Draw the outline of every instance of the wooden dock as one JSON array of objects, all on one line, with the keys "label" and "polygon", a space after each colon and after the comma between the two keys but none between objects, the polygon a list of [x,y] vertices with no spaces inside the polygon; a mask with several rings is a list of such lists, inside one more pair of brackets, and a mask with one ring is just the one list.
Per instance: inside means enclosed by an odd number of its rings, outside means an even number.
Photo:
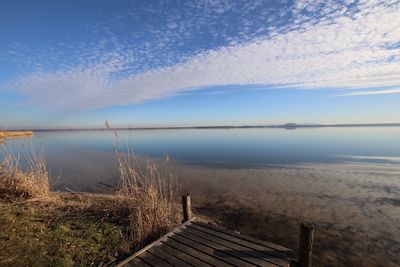
[{"label": "wooden dock", "polygon": [[169,233],[133,255],[120,264],[119,266],[193,266],[286,266],[290,266],[293,256],[293,251],[289,249],[267,242],[259,240],[224,229],[194,220],[185,223],[175,230]]},{"label": "wooden dock", "polygon": [[141,267],[158,266],[222,266],[288,266],[311,266],[311,255],[312,247],[313,229],[307,226],[302,224],[300,238],[300,246],[299,252],[300,258],[299,262],[293,259],[293,250],[271,243],[251,237],[232,231],[201,222],[192,217],[190,200],[190,196],[183,196],[183,205],[184,223],[173,231],[163,236],[117,265],[126,267],[135,266]]}]

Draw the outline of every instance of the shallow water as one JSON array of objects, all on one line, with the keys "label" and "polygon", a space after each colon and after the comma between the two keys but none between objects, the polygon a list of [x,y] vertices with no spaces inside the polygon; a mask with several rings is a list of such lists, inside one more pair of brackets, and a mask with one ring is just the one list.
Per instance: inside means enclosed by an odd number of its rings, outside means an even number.
[{"label": "shallow water", "polygon": [[[226,209],[221,216],[222,220],[231,220],[230,226],[254,235],[281,243],[292,248],[296,247],[298,225],[300,221],[313,221],[317,227],[315,239],[315,258],[317,265],[326,266],[348,265],[355,266],[400,266],[400,128],[392,127],[370,128],[323,128],[288,130],[282,129],[174,130],[163,130],[119,132],[119,143],[122,148],[132,147],[137,155],[155,158],[160,158],[168,154],[171,159],[171,168],[180,178],[182,191],[190,191],[199,210],[212,215],[218,212],[213,207]],[[43,145],[55,190],[98,191],[110,190],[97,182],[115,185],[117,174],[113,151],[116,138],[112,131],[81,131],[77,132],[39,132],[31,139],[12,139],[6,141],[6,147],[16,152],[33,143],[37,147]]]}]

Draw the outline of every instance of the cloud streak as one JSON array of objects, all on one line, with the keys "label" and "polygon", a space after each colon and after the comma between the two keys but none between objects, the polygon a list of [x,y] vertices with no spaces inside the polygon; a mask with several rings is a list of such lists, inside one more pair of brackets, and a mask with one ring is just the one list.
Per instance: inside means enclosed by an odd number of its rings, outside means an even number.
[{"label": "cloud streak", "polygon": [[[243,31],[240,35],[229,38],[229,33],[222,34],[212,27],[211,32],[215,39],[220,33],[229,44],[198,51],[193,55],[179,54],[180,60],[171,61],[169,57],[160,63],[139,68],[142,61],[135,56],[135,50],[125,45],[118,45],[106,53],[96,45],[85,50],[98,51],[89,59],[84,56],[81,63],[55,70],[38,70],[24,74],[8,83],[5,87],[10,88],[27,97],[34,104],[49,104],[64,109],[85,109],[134,104],[149,100],[166,98],[182,93],[214,86],[237,85],[260,85],[306,89],[325,88],[346,88],[350,89],[373,88],[380,86],[383,90],[359,91],[338,95],[342,96],[399,93],[399,89],[390,89],[386,87],[400,86],[400,20],[398,19],[399,1],[360,1],[346,4],[339,4],[335,1],[310,1],[312,2],[298,1],[291,7],[290,15],[283,9],[281,15],[287,23],[280,26],[277,22],[267,30],[260,27],[260,34],[252,33],[243,26]],[[173,40],[175,31],[196,25],[196,20],[175,21],[169,18],[167,39],[159,42],[166,45]],[[222,16],[233,7],[223,1],[219,4],[210,5],[214,12],[199,18],[205,26],[207,17]],[[148,58],[157,57],[162,49],[156,53],[146,49],[142,51]],[[253,26],[258,24],[250,19],[246,19],[241,22]],[[111,33],[116,45],[118,38]],[[194,31],[187,34],[196,34],[195,29],[189,28]],[[184,38],[178,41],[185,43]]]},{"label": "cloud streak", "polygon": [[334,95],[332,95],[338,97],[349,96],[355,96],[372,95],[390,94],[400,94],[400,89],[398,88],[394,89],[381,90],[369,91],[358,91],[349,93]]}]

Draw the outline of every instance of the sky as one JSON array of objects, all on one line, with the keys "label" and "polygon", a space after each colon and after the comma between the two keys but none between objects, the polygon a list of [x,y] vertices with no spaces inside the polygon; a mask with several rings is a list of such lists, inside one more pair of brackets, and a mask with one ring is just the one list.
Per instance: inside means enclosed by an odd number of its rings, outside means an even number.
[{"label": "sky", "polygon": [[205,0],[158,1],[65,0],[5,0],[0,2],[0,127],[14,129],[103,127],[105,119],[114,127],[131,127],[221,125],[260,125],[292,122],[303,123],[377,123],[400,122],[400,1],[385,0],[359,1],[308,0],[252,1]]}]

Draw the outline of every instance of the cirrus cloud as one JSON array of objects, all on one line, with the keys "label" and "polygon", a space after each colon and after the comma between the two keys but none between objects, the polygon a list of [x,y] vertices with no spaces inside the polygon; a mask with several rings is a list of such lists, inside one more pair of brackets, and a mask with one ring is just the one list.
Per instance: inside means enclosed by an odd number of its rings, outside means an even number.
[{"label": "cirrus cloud", "polygon": [[[285,87],[305,89],[324,88],[340,88],[349,89],[374,88],[380,86],[383,90],[353,92],[345,95],[358,95],[388,93],[400,93],[398,89],[387,89],[400,85],[400,20],[398,19],[399,1],[360,1],[344,3],[333,1],[297,1],[292,7],[288,24],[281,27],[270,27],[268,33],[249,39],[250,34],[245,31],[240,36],[244,41],[197,52],[190,56],[185,55],[178,63],[163,64],[140,71],[132,71],[141,61],[135,60],[135,51],[126,46],[118,46],[112,51],[98,50],[98,57],[94,56],[89,61],[56,70],[40,70],[24,74],[5,85],[25,96],[34,104],[50,104],[63,109],[74,108],[82,109],[134,104],[149,100],[165,98],[189,91],[215,86],[234,85],[264,85],[272,87]],[[172,31],[176,30],[183,22],[170,21],[167,26]],[[215,6],[221,14],[229,10],[229,4]],[[158,55],[151,55],[151,50],[146,50],[149,57]],[[256,22],[245,20],[250,24]],[[171,40],[165,39],[166,44]]]}]

